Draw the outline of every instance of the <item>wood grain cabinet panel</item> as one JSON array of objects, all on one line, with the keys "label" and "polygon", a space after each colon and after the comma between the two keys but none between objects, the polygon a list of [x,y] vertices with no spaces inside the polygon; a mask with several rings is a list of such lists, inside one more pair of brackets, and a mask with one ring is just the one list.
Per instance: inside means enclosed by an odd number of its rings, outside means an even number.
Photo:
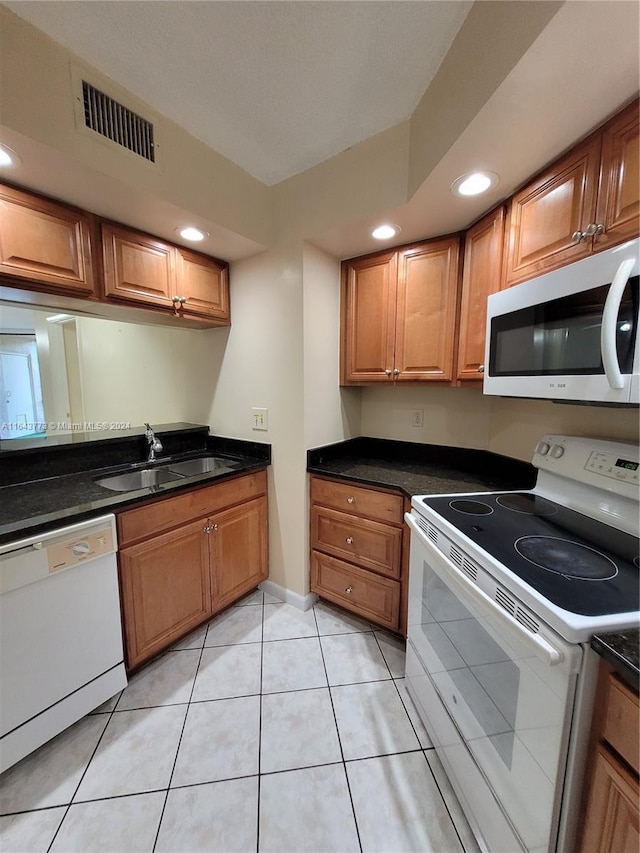
[{"label": "wood grain cabinet panel", "polygon": [[226,263],[190,251],[176,246],[176,293],[180,298],[184,297],[185,303],[180,303],[183,313],[200,315],[207,318],[216,318],[222,322],[228,323],[230,318],[228,267]]},{"label": "wood grain cabinet panel", "polygon": [[601,661],[595,700],[583,802],[584,818],[576,850],[580,853],[636,853],[640,848],[640,789],[638,773],[640,748],[639,707],[638,694],[622,681],[607,663]]},{"label": "wood grain cabinet panel", "polygon": [[481,381],[483,377],[486,331],[487,297],[502,288],[502,258],[504,234],[505,212],[501,205],[466,232],[465,237],[459,331],[457,370],[457,379]]},{"label": "wood grain cabinet panel", "polygon": [[311,499],[312,503],[343,511],[353,515],[401,525],[403,521],[403,500],[401,496],[380,490],[358,486],[347,482],[311,477]]},{"label": "wood grain cabinet panel", "polygon": [[359,565],[398,580],[400,576],[400,562],[402,542],[402,529],[320,507],[313,507],[311,517],[311,531],[312,547],[326,552],[343,559],[351,560]]},{"label": "wood grain cabinet panel", "polygon": [[174,640],[205,620],[211,613],[211,592],[208,541],[201,522],[196,522],[169,533],[120,551],[120,565],[123,614],[128,667],[132,668],[164,648]]},{"label": "wood grain cabinet panel", "polygon": [[27,282],[74,296],[86,297],[95,295],[95,277],[92,259],[93,218],[91,214],[0,184],[0,274],[17,279],[22,286]]},{"label": "wood grain cabinet panel", "polygon": [[171,247],[149,236],[103,222],[102,230],[104,273],[104,289],[106,297],[123,299],[142,304],[168,308],[172,306],[171,297],[175,290],[175,264],[173,251]]},{"label": "wood grain cabinet panel", "polygon": [[604,232],[594,235],[594,248],[598,250],[607,248],[625,240],[638,236],[640,217],[640,160],[639,103],[636,101],[605,126],[603,134],[602,149],[602,159],[596,218],[596,223],[604,225]]},{"label": "wood grain cabinet panel", "polygon": [[508,236],[505,264],[506,285],[510,286],[542,273],[559,267],[587,256],[591,250],[590,242],[574,242],[573,235],[595,221],[596,201],[600,159],[601,141],[597,136],[580,145],[538,177],[534,182],[511,197],[507,230]]},{"label": "wood grain cabinet panel", "polygon": [[341,384],[358,384],[390,380],[394,364],[397,272],[397,252],[386,252],[345,262],[342,266],[341,345]]},{"label": "wood grain cabinet panel", "polygon": [[311,554],[311,590],[325,598],[348,609],[357,614],[393,630],[397,630],[399,622],[400,585],[396,582],[373,574],[355,566],[313,550]]},{"label": "wood grain cabinet panel", "polygon": [[213,593],[212,598],[213,612],[219,611],[254,588],[267,577],[268,554],[267,523],[267,497],[261,497],[218,514],[209,520],[210,534],[212,585]]}]

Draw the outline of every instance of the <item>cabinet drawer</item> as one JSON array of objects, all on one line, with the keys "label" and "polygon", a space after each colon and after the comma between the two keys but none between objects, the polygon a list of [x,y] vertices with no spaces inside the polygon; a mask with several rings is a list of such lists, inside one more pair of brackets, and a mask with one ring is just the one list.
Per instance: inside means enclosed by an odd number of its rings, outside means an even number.
[{"label": "cabinet drawer", "polygon": [[400,583],[374,574],[313,550],[311,556],[311,590],[319,595],[383,626],[397,630],[399,623]]},{"label": "cabinet drawer", "polygon": [[638,696],[634,693],[615,675],[610,675],[608,688],[607,711],[604,726],[603,737],[638,774],[639,768],[639,721],[640,717]]},{"label": "cabinet drawer", "polygon": [[395,579],[400,579],[402,536],[402,529],[321,507],[313,506],[311,516],[311,546],[343,559],[354,561],[360,566],[380,573]]},{"label": "cabinet drawer", "polygon": [[117,518],[118,539],[120,547],[154,536],[164,531],[176,528],[192,520],[205,517],[220,510],[251,499],[267,492],[267,479],[266,470],[254,473],[201,488],[118,513]]},{"label": "cabinet drawer", "polygon": [[355,486],[351,484],[325,480],[313,477],[311,481],[311,503],[316,504],[384,522],[402,525],[403,521],[403,498],[399,495]]}]

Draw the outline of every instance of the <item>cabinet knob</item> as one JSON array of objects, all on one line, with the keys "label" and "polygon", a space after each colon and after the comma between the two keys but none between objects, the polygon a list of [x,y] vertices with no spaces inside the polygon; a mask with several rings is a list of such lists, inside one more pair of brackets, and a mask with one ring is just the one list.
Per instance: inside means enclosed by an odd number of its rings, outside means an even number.
[{"label": "cabinet knob", "polygon": [[353,537],[350,536],[346,538],[346,543],[350,545],[354,543]]},{"label": "cabinet knob", "polygon": [[174,303],[174,305],[180,304],[180,301],[181,297],[177,296],[173,296],[172,299],[172,303]]},{"label": "cabinet knob", "polygon": [[203,532],[207,534],[208,534],[212,531],[211,530],[210,526],[207,525],[203,527]]},{"label": "cabinet knob", "polygon": [[585,229],[584,233],[587,237],[592,236],[598,236],[604,232],[605,228],[603,224],[595,223],[589,223]]},{"label": "cabinet knob", "polygon": [[480,364],[477,369],[477,372],[482,373],[484,372],[484,364]]},{"label": "cabinet knob", "polygon": [[352,504],[355,502],[355,498],[353,496],[349,496],[347,499],[347,503]]},{"label": "cabinet knob", "polygon": [[352,587],[350,586],[346,588],[345,591],[347,594],[351,594],[352,592]]},{"label": "cabinet knob", "polygon": [[214,525],[207,525],[203,528],[203,532],[209,534],[212,532],[216,532],[218,529],[218,525],[216,524],[212,524]]},{"label": "cabinet knob", "polygon": [[399,369],[395,368],[393,371],[393,375],[395,376],[399,375],[401,371]]},{"label": "cabinet knob", "polygon": [[588,236],[585,231],[574,231],[571,238],[573,243],[576,244],[583,242],[587,240]]},{"label": "cabinet knob", "polygon": [[392,371],[390,368],[386,368],[388,369],[385,369],[385,373],[387,376],[391,376],[392,375]]},{"label": "cabinet knob", "polygon": [[179,298],[179,302],[182,306],[183,305],[187,302],[187,297],[183,296],[180,297]]}]

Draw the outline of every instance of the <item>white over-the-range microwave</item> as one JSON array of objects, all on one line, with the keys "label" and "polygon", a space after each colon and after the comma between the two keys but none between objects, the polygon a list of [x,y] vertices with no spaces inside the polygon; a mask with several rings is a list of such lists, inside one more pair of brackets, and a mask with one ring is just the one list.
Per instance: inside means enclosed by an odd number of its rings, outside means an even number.
[{"label": "white over-the-range microwave", "polygon": [[639,238],[490,296],[488,300],[486,345],[483,389],[485,394],[619,405],[640,403]]}]

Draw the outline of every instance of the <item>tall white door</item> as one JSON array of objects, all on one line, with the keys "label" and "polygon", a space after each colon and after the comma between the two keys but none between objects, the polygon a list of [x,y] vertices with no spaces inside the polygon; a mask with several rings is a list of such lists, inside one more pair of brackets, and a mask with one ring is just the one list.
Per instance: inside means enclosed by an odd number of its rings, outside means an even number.
[{"label": "tall white door", "polygon": [[36,421],[36,410],[30,357],[26,354],[0,352],[0,394],[2,398],[2,420],[0,438],[12,438],[21,437],[32,434],[38,431]]}]

